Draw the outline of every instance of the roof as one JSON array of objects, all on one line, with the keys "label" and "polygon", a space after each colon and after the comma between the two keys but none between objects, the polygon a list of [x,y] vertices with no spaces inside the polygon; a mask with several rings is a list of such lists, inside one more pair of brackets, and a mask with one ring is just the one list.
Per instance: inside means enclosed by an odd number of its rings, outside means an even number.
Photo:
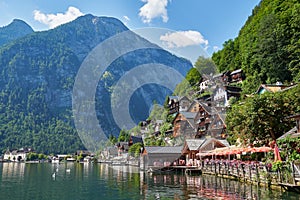
[{"label": "roof", "polygon": [[209,106],[203,102],[198,101],[198,102],[203,109],[209,114],[211,114],[212,108],[211,110],[211,106]]},{"label": "roof", "polygon": [[148,154],[172,154],[172,153],[176,154],[181,153],[181,151],[183,147],[184,146],[145,146],[145,149]]},{"label": "roof", "polygon": [[139,143],[143,144],[143,140],[141,136],[131,136],[131,139],[133,144],[138,143]]},{"label": "roof", "polygon": [[281,92],[291,89],[298,86],[298,84],[294,84],[294,85],[289,86],[281,90]]},{"label": "roof", "polygon": [[218,113],[219,116],[223,123],[226,125],[226,120],[225,122],[226,118],[226,113]]},{"label": "roof", "polygon": [[186,143],[188,148],[191,150],[195,151],[199,149],[200,146],[202,145],[205,140],[206,139],[186,139]]},{"label": "roof", "polygon": [[161,120],[156,120],[155,123],[157,124],[161,124],[165,121]]},{"label": "roof", "polygon": [[108,147],[108,149],[107,150],[110,155],[118,155],[118,148],[114,147]]},{"label": "roof", "polygon": [[256,92],[256,94],[261,94],[265,92],[265,91],[272,92],[272,93],[277,92],[286,88],[290,86],[283,85],[269,84],[261,84]]},{"label": "roof", "polygon": [[223,147],[227,147],[230,146],[227,140],[219,140],[215,138],[209,138],[204,141],[199,149],[203,149],[208,145],[214,143],[214,144],[217,143],[221,144]]},{"label": "roof", "polygon": [[179,98],[179,96],[169,96],[168,99],[169,97],[169,101],[174,100],[176,102],[178,102]]},{"label": "roof", "polygon": [[242,72],[242,69],[238,69],[233,71],[232,70],[231,75]]},{"label": "roof", "polygon": [[283,139],[289,136],[293,138],[295,137],[299,137],[300,135],[300,133],[297,133],[297,127],[296,126],[290,130],[281,136],[282,137],[277,138],[277,140]]},{"label": "roof", "polygon": [[215,75],[214,74],[213,79],[221,77],[225,74],[224,73],[220,73]]},{"label": "roof", "polygon": [[192,119],[188,118],[187,121],[194,130],[196,127],[196,125],[194,119]]},{"label": "roof", "polygon": [[190,100],[188,97],[184,96],[179,96],[179,101],[183,100],[184,99],[188,100],[189,102]]},{"label": "roof", "polygon": [[226,140],[217,140],[226,146],[227,147],[231,146],[230,145],[228,141]]},{"label": "roof", "polygon": [[184,115],[186,119],[195,119],[195,118],[197,114],[196,112],[180,112],[180,114]]}]

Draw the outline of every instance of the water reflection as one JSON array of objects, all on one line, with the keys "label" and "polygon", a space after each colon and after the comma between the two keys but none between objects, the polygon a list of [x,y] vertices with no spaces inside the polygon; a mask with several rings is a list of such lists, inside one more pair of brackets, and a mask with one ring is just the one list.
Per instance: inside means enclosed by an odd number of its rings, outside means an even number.
[{"label": "water reflection", "polygon": [[270,190],[264,186],[253,185],[219,177],[207,175],[199,176],[188,176],[180,174],[171,174],[167,175],[150,175],[145,177],[144,181],[143,192],[145,199],[156,199],[158,194],[160,198],[169,199],[221,199],[225,200],[230,199],[247,199],[251,200],[262,199],[299,199],[300,195],[295,193],[285,192],[279,189],[277,190]]},{"label": "water reflection", "polygon": [[[176,200],[181,199],[275,199],[300,199],[300,195],[295,193],[286,192],[279,190],[273,190],[260,186],[252,185],[218,177],[205,175],[201,176],[187,176],[183,174],[165,174],[159,175],[144,173],[135,167],[125,166],[117,166],[101,164],[68,163],[58,164],[52,164],[48,163],[40,164],[10,163],[2,163],[0,166],[0,178],[1,184],[0,193],[6,194],[5,199],[20,199],[24,200],[43,199],[49,200],[88,199],[127,199],[144,199],[148,200],[161,199],[172,199]],[[55,180],[51,179],[54,172],[56,175]]]},{"label": "water reflection", "polygon": [[7,163],[3,163],[2,166],[2,180],[4,180],[14,178],[20,179],[20,180],[24,178],[25,167],[25,163],[20,163],[11,162]]}]

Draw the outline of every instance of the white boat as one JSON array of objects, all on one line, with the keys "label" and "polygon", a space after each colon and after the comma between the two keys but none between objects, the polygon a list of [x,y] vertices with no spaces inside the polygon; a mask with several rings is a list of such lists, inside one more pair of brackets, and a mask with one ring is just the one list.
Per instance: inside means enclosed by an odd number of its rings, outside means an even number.
[{"label": "white boat", "polygon": [[59,163],[59,159],[57,157],[53,157],[51,160],[52,163]]},{"label": "white boat", "polygon": [[66,160],[71,162],[75,162],[77,160],[74,158],[67,158]]}]

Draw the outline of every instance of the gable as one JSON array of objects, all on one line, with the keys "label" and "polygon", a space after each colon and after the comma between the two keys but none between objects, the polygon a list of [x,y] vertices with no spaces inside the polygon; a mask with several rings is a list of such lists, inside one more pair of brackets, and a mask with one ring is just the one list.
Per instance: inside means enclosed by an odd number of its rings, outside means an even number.
[{"label": "gable", "polygon": [[226,141],[227,142],[223,141],[221,143],[221,141],[214,138],[210,138],[206,140],[201,146],[199,150],[200,151],[207,151],[212,150],[216,148],[224,147],[229,146],[229,143]]}]

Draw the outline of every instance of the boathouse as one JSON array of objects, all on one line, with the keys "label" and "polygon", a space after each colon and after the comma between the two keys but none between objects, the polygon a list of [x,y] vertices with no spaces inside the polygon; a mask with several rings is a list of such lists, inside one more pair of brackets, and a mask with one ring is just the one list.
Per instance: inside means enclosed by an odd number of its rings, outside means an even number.
[{"label": "boathouse", "polygon": [[173,165],[178,165],[179,163],[179,158],[180,158],[183,146],[145,146],[141,157],[141,161],[140,165],[141,169],[143,169],[147,170],[151,168],[152,169],[157,169],[170,166]]}]

